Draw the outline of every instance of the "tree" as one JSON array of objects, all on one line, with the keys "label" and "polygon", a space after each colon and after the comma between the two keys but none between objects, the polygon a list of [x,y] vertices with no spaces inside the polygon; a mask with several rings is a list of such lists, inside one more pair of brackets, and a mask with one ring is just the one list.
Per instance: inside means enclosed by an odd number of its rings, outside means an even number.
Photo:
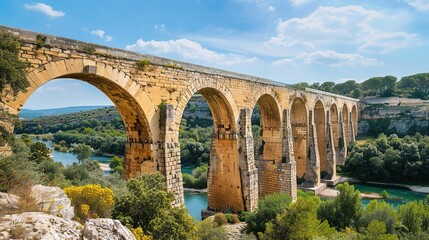
[{"label": "tree", "polygon": [[172,209],[171,203],[174,199],[173,193],[167,190],[165,177],[158,173],[144,174],[128,181],[127,186],[129,193],[118,199],[111,215],[120,221],[125,225],[128,225],[134,228],[143,227],[145,234],[152,235],[158,239],[170,239],[167,234],[174,234],[170,231],[175,231],[175,239],[185,239],[193,227],[191,218],[184,209]]},{"label": "tree", "polygon": [[30,146],[30,151],[31,155],[30,156],[30,160],[34,161],[38,163],[42,163],[41,162],[50,158],[50,151],[49,149],[44,143],[40,142],[36,142]]},{"label": "tree", "polygon": [[150,224],[153,228],[151,234],[154,239],[170,239],[185,240],[189,239],[195,229],[194,219],[188,214],[186,208],[172,208],[167,211],[163,211],[162,214],[151,221]]},{"label": "tree", "polygon": [[334,89],[333,89],[335,85],[335,82],[331,82],[327,81],[329,82],[325,82],[320,85],[320,90],[330,92],[334,92]]},{"label": "tree", "polygon": [[396,240],[399,238],[394,234],[390,234],[386,233],[386,227],[384,222],[376,220],[373,220],[364,231],[364,240]]},{"label": "tree", "polygon": [[245,231],[248,233],[254,233],[255,235],[261,232],[265,232],[266,224],[273,219],[275,219],[276,215],[282,213],[288,206],[291,202],[291,198],[287,194],[276,193],[271,195],[268,195],[258,201],[258,207],[255,212],[249,213],[245,220],[246,224]]},{"label": "tree", "polygon": [[401,222],[406,228],[409,233],[415,234],[421,231],[427,231],[429,227],[429,212],[428,205],[424,204],[424,202],[420,201],[413,201],[403,205],[399,206],[397,212],[398,218]]},{"label": "tree", "polygon": [[17,37],[16,37],[11,34],[1,31],[0,32],[0,92],[2,92],[5,87],[9,85],[15,95],[20,91],[23,91],[30,85],[26,77],[26,69],[29,65],[28,63],[24,62],[19,59],[20,43]]},{"label": "tree", "polygon": [[277,217],[272,221],[267,223],[266,227],[266,231],[264,235],[264,239],[303,239],[312,239],[317,236],[328,236],[334,233],[334,229],[330,227],[327,221],[321,222],[317,217],[317,209],[321,200],[317,197],[313,197],[304,199],[300,198],[294,203],[293,203],[282,213],[277,215]]},{"label": "tree", "polygon": [[72,145],[73,148],[72,153],[76,155],[80,163],[81,162],[86,159],[89,159],[94,150],[89,146],[84,144],[76,144]]},{"label": "tree", "polygon": [[349,95],[354,89],[359,88],[359,84],[354,80],[349,80],[345,82],[337,84],[333,89],[335,92],[335,93],[343,95]]},{"label": "tree", "polygon": [[225,229],[225,228],[218,226],[218,224],[213,222],[209,219],[206,219],[198,224],[196,228],[195,235],[192,239],[199,240],[199,239],[204,240],[225,240],[229,239],[229,236]]},{"label": "tree", "polygon": [[429,73],[420,73],[415,75],[407,76],[403,77],[398,83],[399,87],[404,90],[407,93],[413,97],[415,97],[423,99],[428,99],[429,95]]},{"label": "tree", "polygon": [[396,214],[394,209],[392,205],[390,205],[383,201],[372,200],[366,207],[363,211],[362,216],[359,221],[359,229],[365,229],[375,220],[383,222],[385,230],[384,233],[389,233],[393,234],[394,233],[397,222]]},{"label": "tree", "polygon": [[335,200],[331,201],[327,201],[322,203],[317,213],[319,219],[324,220],[328,220],[329,224],[334,227],[338,229],[345,229],[346,227],[350,227],[357,224],[362,212],[362,203],[360,200],[360,193],[358,190],[354,191],[354,186],[348,184],[348,181],[343,184],[339,184],[336,189],[339,190],[339,194]]},{"label": "tree", "polygon": [[123,174],[124,168],[123,163],[124,165],[124,159],[117,156],[114,156],[110,161],[109,166],[114,172],[118,172],[119,174]]}]

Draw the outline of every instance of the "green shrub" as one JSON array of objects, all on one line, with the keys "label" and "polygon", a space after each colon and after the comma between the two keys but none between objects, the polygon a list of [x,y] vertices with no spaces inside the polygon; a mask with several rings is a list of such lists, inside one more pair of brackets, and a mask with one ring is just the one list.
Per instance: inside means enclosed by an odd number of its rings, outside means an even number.
[{"label": "green shrub", "polygon": [[248,233],[254,233],[255,235],[261,232],[265,232],[266,224],[272,220],[275,219],[276,215],[281,213],[285,211],[291,202],[290,196],[280,193],[270,195],[266,196],[258,201],[258,207],[256,211],[248,214],[245,221],[246,223],[245,231]]},{"label": "green shrub", "polygon": [[199,240],[225,240],[229,239],[228,233],[226,231],[223,227],[221,227],[216,223],[210,220],[211,219],[206,219],[197,225],[195,232],[195,238],[192,239]]},{"label": "green shrub", "polygon": [[234,224],[240,223],[240,221],[237,214],[232,214],[231,219],[231,223]]},{"label": "green shrub", "polygon": [[145,60],[140,60],[136,62],[136,65],[139,70],[144,70],[145,68],[146,67],[150,65],[151,64],[150,60],[144,59]]},{"label": "green shrub", "polygon": [[386,190],[382,190],[384,191],[381,193],[382,198],[385,199],[389,198],[389,195],[387,191]]},{"label": "green shrub", "polygon": [[223,225],[228,223],[228,220],[225,214],[223,213],[216,213],[214,216],[214,217],[213,221],[219,225]]}]

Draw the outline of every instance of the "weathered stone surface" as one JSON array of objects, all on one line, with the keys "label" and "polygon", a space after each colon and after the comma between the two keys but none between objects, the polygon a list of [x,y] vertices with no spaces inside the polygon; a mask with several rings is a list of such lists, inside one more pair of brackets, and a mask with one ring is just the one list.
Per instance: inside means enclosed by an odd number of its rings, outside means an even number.
[{"label": "weathered stone surface", "polygon": [[[31,189],[31,196],[35,201],[33,209],[50,214],[57,216],[62,217],[68,220],[72,219],[74,216],[74,209],[71,205],[71,201],[63,191],[63,190],[57,187],[49,187],[41,185],[34,185]],[[0,192],[0,211],[13,212],[18,209],[18,204],[20,197],[13,194],[4,193]]]},{"label": "weathered stone surface", "polygon": [[136,239],[129,229],[124,226],[117,220],[110,219],[106,218],[100,218],[96,219],[91,219],[86,222],[83,229],[83,240],[91,240],[95,239],[100,240],[134,240]]},{"label": "weathered stone surface", "polygon": [[17,207],[17,203],[19,199],[19,197],[15,195],[6,193],[0,192],[0,212],[3,211],[5,211],[11,209],[16,209]]},{"label": "weathered stone surface", "polygon": [[70,239],[71,240],[80,239],[82,226],[77,222],[48,214],[39,212],[25,212],[27,213],[0,216],[0,240],[15,239],[32,239],[55,240],[63,239],[66,240]]},{"label": "weathered stone surface", "polygon": [[62,217],[68,220],[72,219],[74,216],[74,209],[71,205],[71,201],[64,192],[63,190],[58,187],[48,187],[41,185],[33,185],[32,188],[32,196],[36,201],[39,207],[38,207],[41,211],[46,212],[50,214]]}]

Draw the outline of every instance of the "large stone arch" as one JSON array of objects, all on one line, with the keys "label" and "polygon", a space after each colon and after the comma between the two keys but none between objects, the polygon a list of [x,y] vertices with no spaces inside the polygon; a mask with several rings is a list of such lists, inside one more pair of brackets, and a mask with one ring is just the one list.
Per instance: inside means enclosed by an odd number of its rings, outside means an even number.
[{"label": "large stone arch", "polygon": [[18,113],[21,108],[33,92],[41,86],[49,81],[60,78],[69,78],[84,81],[96,87],[111,99],[120,113],[126,127],[127,139],[125,154],[125,173],[126,177],[133,177],[137,172],[144,173],[157,171],[158,164],[154,160],[151,145],[153,141],[147,117],[143,108],[145,101],[150,101],[143,91],[141,91],[137,83],[132,80],[131,76],[107,64],[90,60],[80,59],[66,59],[47,63],[28,73],[28,79],[30,84],[26,92],[22,92],[18,94],[13,102],[8,102],[7,105]]},{"label": "large stone arch", "polygon": [[184,91],[177,107],[178,111],[177,113],[176,126],[180,123],[184,108],[189,100],[195,93],[199,93],[203,96],[210,108],[213,119],[213,139],[210,156],[210,163],[208,181],[208,209],[241,211],[245,209],[242,191],[243,186],[240,178],[239,159],[237,131],[238,130],[237,121],[237,108],[232,95],[226,87],[218,81],[209,80],[207,81],[196,81]]},{"label": "large stone arch", "polygon": [[278,192],[280,191],[280,183],[279,172],[278,170],[281,163],[282,155],[282,123],[279,104],[275,96],[267,93],[260,95],[258,94],[259,97],[255,103],[254,108],[258,104],[260,111],[260,120],[262,141],[256,155],[256,166],[258,169],[258,181],[259,185],[258,188],[260,197]]},{"label": "large stone arch", "polygon": [[218,91],[220,95],[224,98],[230,109],[229,117],[227,118],[234,119],[234,124],[237,125],[237,119],[239,115],[239,111],[235,100],[229,89],[220,81],[215,79],[209,78],[211,79],[191,79],[192,84],[190,85],[180,94],[178,103],[176,107],[176,112],[177,116],[176,121],[176,125],[179,126],[184,110],[190,99],[194,94],[198,92],[202,89],[212,89]]},{"label": "large stone arch", "polygon": [[[329,163],[327,157],[327,150],[326,127],[326,118],[325,109],[324,105],[321,100],[317,100],[314,106],[314,123],[316,128],[317,144],[318,148],[320,163],[320,173],[324,172],[326,174],[322,175],[321,173],[321,177],[327,177],[326,175],[332,175],[332,168]],[[329,177],[328,179],[330,179],[330,176]]]},{"label": "large stone arch", "polygon": [[307,171],[308,165],[308,154],[307,150],[308,144],[308,116],[307,109],[305,105],[305,101],[299,97],[295,97],[292,102],[290,118],[292,131],[294,156],[296,163],[296,171],[297,177],[301,178],[305,176]]}]

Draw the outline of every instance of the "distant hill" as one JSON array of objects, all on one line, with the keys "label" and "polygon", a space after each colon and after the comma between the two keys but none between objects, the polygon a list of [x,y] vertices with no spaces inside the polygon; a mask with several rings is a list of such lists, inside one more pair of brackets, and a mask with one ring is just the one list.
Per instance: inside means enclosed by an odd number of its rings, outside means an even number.
[{"label": "distant hill", "polygon": [[22,109],[20,113],[19,112],[19,117],[25,119],[29,119],[41,117],[46,116],[51,116],[64,114],[80,112],[89,111],[97,109],[109,107],[110,106],[75,106],[71,107],[58,108],[48,109],[35,110],[27,109]]}]

